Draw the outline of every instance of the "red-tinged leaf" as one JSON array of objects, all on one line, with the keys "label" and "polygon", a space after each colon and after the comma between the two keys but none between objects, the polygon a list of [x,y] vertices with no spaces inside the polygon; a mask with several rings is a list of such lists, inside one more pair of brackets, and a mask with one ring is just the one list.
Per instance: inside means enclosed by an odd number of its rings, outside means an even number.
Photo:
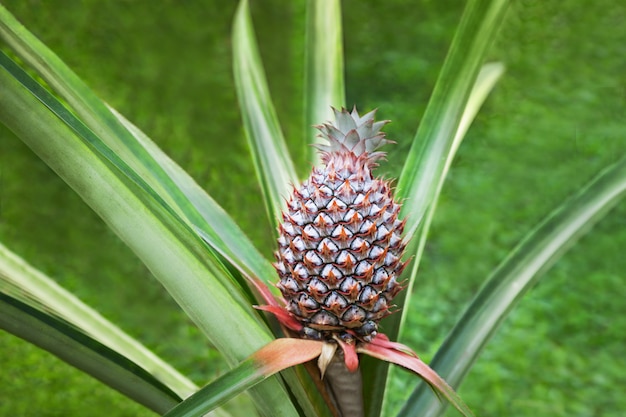
[{"label": "red-tinged leaf", "polygon": [[370,343],[368,344],[362,344],[358,346],[357,351],[385,361],[397,364],[415,373],[425,380],[437,393],[443,395],[460,412],[467,417],[475,416],[469,408],[452,388],[431,368],[417,357],[392,348],[387,348],[376,344]]},{"label": "red-tinged leaf", "polygon": [[258,370],[267,377],[290,367],[307,362],[320,356],[322,352],[323,342],[319,341],[293,338],[280,338],[271,342],[253,354],[250,358],[256,365]]},{"label": "red-tinged leaf", "polygon": [[285,308],[279,306],[273,305],[266,305],[264,306],[254,306],[256,309],[269,312],[275,315],[278,321],[284,326],[291,330],[298,332],[302,331],[303,325],[296,320]]},{"label": "red-tinged leaf", "polygon": [[251,282],[267,304],[273,306],[279,306],[279,304],[274,296],[266,284],[262,281],[257,278],[253,278],[255,279],[250,280]]},{"label": "red-tinged leaf", "polygon": [[321,354],[323,342],[319,341],[286,338],[274,340],[253,354],[247,359],[180,403],[165,414],[164,417],[200,417],[223,404],[240,393],[267,379],[274,374],[293,366],[307,362],[315,358]]},{"label": "red-tinged leaf", "polygon": [[371,342],[372,346],[373,345],[379,346],[383,348],[396,350],[407,354],[416,358],[419,358],[418,355],[407,346],[397,342],[391,342],[387,336],[383,334],[379,333],[374,338]]},{"label": "red-tinged leaf", "polygon": [[343,351],[344,355],[344,359],[346,367],[350,372],[356,372],[358,369],[359,361],[355,345],[354,343],[347,343],[343,341],[338,337],[334,339],[339,343],[339,344]]}]

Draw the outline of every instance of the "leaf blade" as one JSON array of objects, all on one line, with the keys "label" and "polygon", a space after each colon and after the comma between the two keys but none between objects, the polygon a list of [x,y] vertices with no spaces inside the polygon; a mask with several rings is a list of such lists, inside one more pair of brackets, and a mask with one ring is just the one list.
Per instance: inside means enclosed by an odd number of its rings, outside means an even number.
[{"label": "leaf blade", "polygon": [[[92,207],[150,269],[173,297],[231,364],[236,362],[272,339],[269,331],[229,279],[216,277],[227,272],[214,263],[206,260],[206,251],[198,238],[156,194],[146,183],[94,135],[46,92],[31,85],[32,81],[2,54],[2,69],[0,73],[0,83],[3,87],[3,93],[0,97],[0,119],[26,143]],[[291,415],[298,414],[283,387],[275,378],[252,390],[257,404],[266,414]],[[41,105],[42,102],[58,111],[52,113]],[[232,328],[242,329],[242,334],[233,335]],[[23,83],[30,85],[36,92],[28,91]]]},{"label": "leaf blade", "polygon": [[[520,302],[527,290],[537,282],[545,271],[616,204],[626,195],[626,158],[623,159],[602,172],[575,196],[560,206],[532,231],[493,272],[485,284],[468,307],[463,316],[449,334],[431,362],[431,366],[455,388],[459,385],[486,344],[512,309]],[[419,410],[426,416],[437,416],[443,413],[445,405],[439,404],[430,397],[422,386],[417,386],[398,417],[407,417]]]},{"label": "leaf blade", "polygon": [[34,344],[50,352],[79,369],[84,371],[155,412],[162,413],[178,403],[181,399],[173,392],[136,364],[61,320],[45,314],[10,296],[0,293],[0,327],[9,332]]},{"label": "leaf blade", "polygon": [[203,388],[195,394],[178,405],[167,413],[164,417],[198,417],[224,403],[238,394],[257,384],[266,378],[290,367],[307,362],[317,357],[321,354],[323,342],[299,339],[285,338],[276,339],[256,352],[247,359],[231,370]]},{"label": "leaf blade", "polygon": [[[177,165],[158,148],[146,135],[99,99],[70,68],[65,65],[56,55],[37,39],[0,5],[0,36],[17,52],[21,59],[28,63],[66,100],[88,128],[95,132],[101,140],[139,175],[165,203],[191,226],[197,226],[210,233],[219,237],[212,241],[212,249],[222,254],[230,250],[241,254],[244,266],[253,266],[258,276],[266,276],[269,264],[245,237],[243,233],[234,233],[229,237],[224,238],[224,233],[239,230],[230,217]],[[238,257],[228,257],[240,270],[244,270]],[[216,254],[213,261],[218,264],[223,261]],[[215,219],[212,223],[206,219]],[[215,227],[216,223],[222,227]]]},{"label": "leaf blade", "polygon": [[113,113],[162,168],[187,199],[184,203],[179,201],[179,206],[188,204],[192,205],[199,217],[189,215],[185,217],[189,224],[210,247],[224,257],[242,273],[249,281],[258,278],[269,284],[275,277],[275,270],[271,264],[258,250],[251,241],[228,214],[188,174],[167,155],[146,135],[139,129],[115,110],[111,109]]},{"label": "leaf blade", "polygon": [[47,311],[56,317],[74,326],[82,332],[105,346],[134,362],[154,376],[180,397],[184,398],[197,391],[198,387],[168,364],[120,329],[57,284],[52,280],[7,249],[4,245],[0,244],[0,292],[40,311]]},{"label": "leaf blade", "polygon": [[248,1],[242,0],[238,6],[233,27],[233,61],[235,84],[244,124],[244,129],[252,152],[255,169],[260,183],[269,220],[275,228],[281,216],[283,201],[289,194],[291,186],[299,182],[283,136],[271,99],[257,45],[251,20]]},{"label": "leaf blade", "polygon": [[[345,106],[345,91],[341,5],[339,0],[330,0],[322,2],[313,0],[309,0],[307,4],[305,54],[305,132],[306,144],[320,143],[317,130],[312,127],[333,119],[331,107],[340,108]],[[308,146],[309,157],[315,166],[319,163],[319,155],[315,148]]]},{"label": "leaf blade", "polygon": [[[407,238],[419,235],[418,242],[414,239],[407,249],[407,255],[416,255],[412,262],[411,271],[406,288],[394,301],[402,309],[400,314],[387,318],[384,325],[385,333],[392,339],[398,339],[404,316],[408,310],[408,304],[420,261],[421,252],[428,230],[427,218],[429,209],[434,211],[439,190],[445,176],[447,162],[456,151],[455,139],[462,126],[461,121],[486,53],[500,25],[509,0],[476,0],[468,2],[453,40],[425,113],[416,134],[396,187],[396,198],[405,201],[402,214],[407,221],[405,231]],[[378,364],[367,361],[363,370],[366,396],[369,400],[367,415],[373,417],[380,415],[385,393],[390,391],[385,389],[388,369],[387,364]]]}]

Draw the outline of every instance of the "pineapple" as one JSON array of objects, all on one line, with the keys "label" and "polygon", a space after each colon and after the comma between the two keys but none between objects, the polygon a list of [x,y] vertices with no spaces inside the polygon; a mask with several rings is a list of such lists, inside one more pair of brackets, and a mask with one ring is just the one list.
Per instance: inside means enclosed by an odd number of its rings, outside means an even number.
[{"label": "pineapple", "polygon": [[401,237],[405,222],[398,220],[400,205],[392,198],[390,182],[372,176],[372,170],[386,153],[375,150],[389,142],[380,130],[388,121],[374,122],[374,111],[361,116],[355,110],[333,109],[336,121],[316,127],[328,144],[318,146],[324,167],[314,167],[308,179],[292,192],[280,225],[275,267],[280,278],[277,285],[287,303],[286,308],[302,326],[300,337],[328,341],[339,338],[344,341],[362,340],[369,343],[377,334],[379,321],[390,313],[391,301],[402,288],[397,279],[407,263],[401,260],[406,244]]}]

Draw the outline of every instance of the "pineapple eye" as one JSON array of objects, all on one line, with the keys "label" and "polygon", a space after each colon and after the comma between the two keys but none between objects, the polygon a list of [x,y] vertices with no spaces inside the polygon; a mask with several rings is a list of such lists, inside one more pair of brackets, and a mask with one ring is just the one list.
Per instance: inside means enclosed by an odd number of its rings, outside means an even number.
[{"label": "pineapple eye", "polygon": [[297,210],[299,211],[295,211],[290,217],[291,222],[301,226],[304,222],[304,219],[301,211]]},{"label": "pineapple eye", "polygon": [[366,341],[371,340],[372,337],[376,335],[377,329],[377,325],[374,321],[370,320],[366,322],[361,326],[361,327],[357,329],[357,333],[365,336],[364,338]]},{"label": "pineapple eye", "polygon": [[329,262],[339,250],[339,247],[332,240],[328,238],[324,238],[320,243],[317,248],[318,253],[324,258]]},{"label": "pineapple eye", "polygon": [[366,286],[362,291],[360,294],[359,299],[361,303],[366,305],[371,304],[378,298],[378,292],[371,287],[370,286]]},{"label": "pineapple eye", "polygon": [[368,242],[363,239],[359,237],[356,237],[352,242],[350,249],[359,253],[364,254],[370,246]]},{"label": "pineapple eye", "polygon": [[329,309],[333,311],[342,310],[347,307],[348,303],[345,298],[337,293],[338,292],[332,291],[326,298],[323,303]]},{"label": "pineapple eye", "polygon": [[369,259],[376,261],[376,262],[380,260],[380,258],[384,256],[385,252],[385,250],[379,246],[374,245],[371,249],[369,255]]},{"label": "pineapple eye", "polygon": [[289,277],[289,278],[283,280],[277,284],[278,288],[284,293],[295,293],[300,290],[300,289],[297,283],[294,279]]},{"label": "pineapple eye", "polygon": [[303,250],[307,249],[304,241],[300,236],[298,236],[292,240],[291,243],[291,247],[300,252],[305,251]]},{"label": "pineapple eye", "polygon": [[313,298],[306,294],[302,293],[301,293],[298,298],[298,306],[301,310],[310,311],[314,311],[318,309],[319,309],[319,305]]},{"label": "pineapple eye", "polygon": [[385,257],[385,266],[392,268],[396,266],[399,260],[399,258],[391,253],[392,252],[387,252],[386,256]]},{"label": "pineapple eye", "polygon": [[306,280],[308,277],[308,272],[304,265],[302,263],[298,263],[293,269],[293,273],[295,277],[301,280]]},{"label": "pineapple eye", "polygon": [[389,280],[389,275],[385,269],[384,268],[380,268],[378,269],[377,269],[372,280],[372,284],[377,285],[386,285],[386,284]]},{"label": "pineapple eye", "polygon": [[318,311],[311,319],[311,323],[323,326],[336,326],[339,324],[339,320],[335,316],[325,311]]},{"label": "pineapple eye", "polygon": [[347,271],[353,270],[352,269],[357,261],[354,255],[349,252],[344,250],[339,255],[336,260],[337,265]]},{"label": "pineapple eye", "polygon": [[[370,311],[370,314],[367,315],[371,315],[371,313],[379,313],[379,312],[387,310],[387,301],[384,296],[380,296]],[[379,317],[375,317],[376,318],[382,318],[378,316],[380,315],[375,315]],[[374,314],[373,316],[372,314],[372,318],[374,318]]]},{"label": "pineapple eye", "polygon": [[361,226],[359,230],[360,235],[361,234],[368,235],[372,233],[372,231],[375,231],[376,226],[373,222],[369,220],[365,220]]},{"label": "pineapple eye", "polygon": [[331,217],[329,216],[325,213],[320,213],[314,220],[314,224],[319,227],[327,227],[333,224]]},{"label": "pineapple eye", "polygon": [[295,256],[294,255],[291,249],[287,248],[282,251],[281,252],[282,257],[287,264],[292,264],[296,262]]},{"label": "pineapple eye", "polygon": [[323,264],[323,261],[321,257],[314,251],[309,251],[305,254],[304,258],[304,262],[310,267],[319,266]]},{"label": "pineapple eye", "polygon": [[380,225],[377,231],[376,236],[376,240],[378,241],[382,241],[386,240],[390,232],[389,231],[385,225],[383,224],[384,225]]},{"label": "pineapple eye", "polygon": [[322,336],[320,332],[311,328],[307,326],[305,326],[302,331],[305,338],[313,339],[318,340],[322,339]]},{"label": "pineapple eye", "polygon": [[346,228],[342,225],[338,225],[332,232],[330,236],[341,241],[345,241],[353,236],[352,232],[351,232]]},{"label": "pineapple eye", "polygon": [[327,282],[332,283],[337,280],[338,280],[344,277],[341,271],[336,267],[332,265],[328,264],[326,265],[325,265],[320,274],[322,278],[326,280]]},{"label": "pineapple eye", "polygon": [[349,323],[361,325],[359,324],[364,321],[366,317],[365,311],[361,308],[357,306],[353,305],[342,315],[342,320]]},{"label": "pineapple eye", "polygon": [[362,277],[366,275],[371,272],[372,268],[372,266],[369,262],[365,261],[361,261],[357,266],[355,270],[355,274],[360,277]]},{"label": "pineapple eye", "polygon": [[304,227],[303,232],[303,237],[309,240],[316,240],[320,238],[319,232],[311,225],[309,224]]},{"label": "pineapple eye", "polygon": [[308,291],[313,294],[319,296],[319,295],[327,293],[329,290],[328,286],[319,280],[317,279],[312,279],[308,286]]},{"label": "pineapple eye", "polygon": [[313,214],[318,212],[318,208],[314,203],[313,201],[309,200],[308,200],[304,203],[304,207],[303,210],[304,210],[310,214]]}]

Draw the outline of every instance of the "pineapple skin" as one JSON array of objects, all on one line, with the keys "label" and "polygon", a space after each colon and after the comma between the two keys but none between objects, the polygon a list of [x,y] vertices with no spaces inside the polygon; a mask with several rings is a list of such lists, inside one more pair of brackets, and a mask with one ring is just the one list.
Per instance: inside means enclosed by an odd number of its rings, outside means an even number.
[{"label": "pineapple skin", "polygon": [[397,279],[407,264],[401,261],[406,245],[402,238],[404,223],[398,219],[400,204],[394,201],[389,181],[373,177],[371,170],[385,153],[373,151],[383,144],[388,143],[380,129],[386,122],[374,122],[374,111],[360,117],[355,109],[351,112],[334,110],[336,123],[317,126],[330,144],[321,146],[323,167],[314,167],[309,177],[290,196],[280,225],[275,267],[281,279],[277,284],[286,302],[286,308],[303,326],[300,336],[320,340],[331,340],[338,337],[343,340],[358,339],[369,342],[377,334],[379,321],[390,313],[391,301],[402,288]]}]

